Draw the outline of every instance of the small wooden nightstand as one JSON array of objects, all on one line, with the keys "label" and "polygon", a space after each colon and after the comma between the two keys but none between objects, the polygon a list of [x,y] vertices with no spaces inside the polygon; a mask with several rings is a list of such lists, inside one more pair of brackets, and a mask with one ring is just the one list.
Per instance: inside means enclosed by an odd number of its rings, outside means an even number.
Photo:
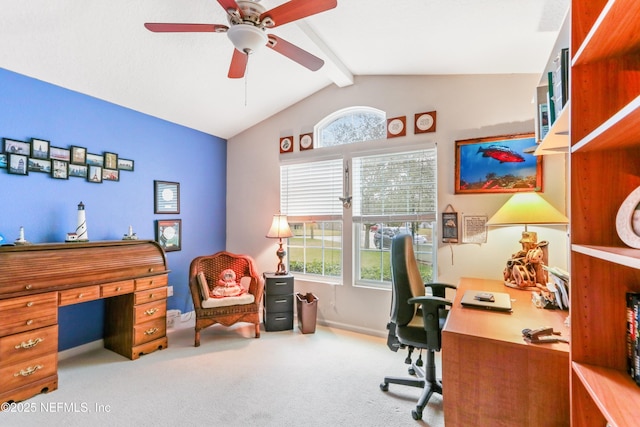
[{"label": "small wooden nightstand", "polygon": [[265,285],[263,311],[263,319],[266,331],[276,331],[289,330],[293,329],[294,276],[290,275],[278,275],[271,273],[264,273]]}]

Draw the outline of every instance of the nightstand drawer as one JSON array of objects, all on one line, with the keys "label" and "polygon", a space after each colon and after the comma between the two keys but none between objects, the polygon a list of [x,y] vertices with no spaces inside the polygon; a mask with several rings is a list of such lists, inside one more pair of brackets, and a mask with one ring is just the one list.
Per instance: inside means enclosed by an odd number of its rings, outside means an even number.
[{"label": "nightstand drawer", "polygon": [[60,292],[59,303],[60,306],[65,306],[100,299],[100,288],[99,284],[94,286],[90,286],[79,288],[62,291]]},{"label": "nightstand drawer", "polygon": [[166,319],[167,318],[164,317],[148,322],[134,326],[134,346],[142,344],[165,336],[166,332]]},{"label": "nightstand drawer", "polygon": [[292,276],[266,276],[265,289],[265,293],[268,295],[275,295],[292,294],[294,290],[294,282]]},{"label": "nightstand drawer", "polygon": [[160,301],[156,301],[149,303],[135,306],[134,311],[134,324],[138,324],[146,322],[157,318],[166,317],[166,300],[162,300]]},{"label": "nightstand drawer", "polygon": [[293,329],[293,312],[275,312],[273,313],[265,311],[263,314],[264,318],[265,331],[276,331],[289,330]]},{"label": "nightstand drawer", "polygon": [[293,294],[288,294],[284,295],[267,295],[265,299],[265,307],[268,312],[287,312],[293,310]]},{"label": "nightstand drawer", "polygon": [[157,276],[140,279],[135,279],[135,285],[136,291],[144,290],[154,288],[165,286],[168,284],[168,275],[162,275],[161,276]]},{"label": "nightstand drawer", "polygon": [[58,302],[58,292],[51,292],[49,293],[41,294],[30,296],[14,298],[0,301],[0,336],[9,335],[42,327],[57,324]]},{"label": "nightstand drawer", "polygon": [[57,369],[57,352],[27,361],[20,362],[0,368],[0,393],[1,393],[27,385],[50,376],[56,375]]},{"label": "nightstand drawer", "polygon": [[101,285],[101,294],[102,298],[106,298],[124,294],[131,293],[134,291],[135,285],[133,280],[126,280],[128,281],[115,282]]},{"label": "nightstand drawer", "polygon": [[144,291],[136,292],[134,299],[134,304],[137,305],[159,300],[167,298],[167,286],[162,288],[156,288]]},{"label": "nightstand drawer", "polygon": [[58,326],[55,325],[0,338],[0,366],[4,367],[22,361],[29,360],[49,353],[58,352]]}]

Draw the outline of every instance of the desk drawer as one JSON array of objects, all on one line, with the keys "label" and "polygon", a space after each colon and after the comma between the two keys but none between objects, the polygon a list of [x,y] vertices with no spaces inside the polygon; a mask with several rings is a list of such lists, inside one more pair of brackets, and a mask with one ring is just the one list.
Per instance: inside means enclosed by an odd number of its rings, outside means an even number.
[{"label": "desk drawer", "polygon": [[100,299],[100,288],[99,284],[94,286],[89,286],[61,291],[58,293],[60,294],[59,301],[59,305],[62,306],[70,305]]},{"label": "desk drawer", "polygon": [[133,280],[123,281],[110,283],[101,285],[101,298],[107,298],[119,295],[130,293],[134,292],[135,285]]},{"label": "desk drawer", "polygon": [[148,290],[135,293],[134,301],[134,305],[137,305],[167,298],[167,286],[162,288],[156,288]]},{"label": "desk drawer", "polygon": [[135,279],[135,287],[136,291],[144,290],[154,288],[166,286],[168,283],[168,275],[162,275],[160,276],[156,276],[140,279]]},{"label": "desk drawer", "polygon": [[10,335],[38,328],[57,324],[58,302],[58,292],[47,293],[9,299],[0,301],[0,336]]},{"label": "desk drawer", "polygon": [[267,277],[266,281],[265,290],[265,294],[270,295],[275,295],[292,294],[294,290],[294,286],[293,277],[279,277]]},{"label": "desk drawer", "polygon": [[165,336],[166,332],[166,319],[163,317],[158,319],[140,324],[134,326],[134,346],[142,344]]},{"label": "desk drawer", "polygon": [[162,300],[135,306],[134,311],[134,324],[138,324],[159,318],[166,317],[166,300]]},{"label": "desk drawer", "polygon": [[4,367],[22,361],[30,360],[34,358],[58,351],[57,342],[58,330],[58,326],[55,325],[0,338],[0,367]]},{"label": "desk drawer", "polygon": [[266,302],[265,307],[268,312],[284,312],[293,311],[293,294],[287,294],[285,295],[269,295],[265,298]]},{"label": "desk drawer", "polygon": [[27,361],[20,362],[4,367],[0,368],[0,394],[19,387],[27,385],[50,376],[56,375],[57,369],[57,352]]},{"label": "desk drawer", "polygon": [[265,330],[269,332],[272,331],[278,331],[289,330],[293,329],[293,312],[271,312],[263,311],[263,316],[264,320]]}]

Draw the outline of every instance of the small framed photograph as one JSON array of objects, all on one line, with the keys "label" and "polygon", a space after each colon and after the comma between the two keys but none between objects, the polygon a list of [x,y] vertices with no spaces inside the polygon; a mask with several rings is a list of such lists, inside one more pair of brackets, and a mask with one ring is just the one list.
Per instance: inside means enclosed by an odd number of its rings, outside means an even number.
[{"label": "small framed photograph", "polygon": [[103,167],[104,165],[104,159],[102,155],[94,154],[90,153],[86,153],[86,164],[90,166],[96,166]]},{"label": "small framed photograph", "polygon": [[119,171],[114,169],[108,169],[104,168],[103,171],[103,180],[106,181],[119,181]]},{"label": "small framed photograph", "polygon": [[537,144],[533,133],[461,140],[455,141],[455,194],[482,193],[508,193],[542,191],[543,181],[542,156],[535,156],[529,149]]},{"label": "small framed photograph", "polygon": [[171,182],[154,180],[154,213],[159,214],[180,214],[180,184],[177,182]]},{"label": "small framed photograph", "polygon": [[88,173],[88,166],[86,165],[80,165],[71,163],[70,165],[69,163],[69,176],[72,177],[76,177],[85,178],[86,180]]},{"label": "small framed photograph", "polygon": [[1,154],[0,155],[0,168],[7,168],[7,155],[3,153]]},{"label": "small framed photograph", "polygon": [[88,165],[87,177],[87,181],[95,183],[102,183],[103,176],[102,173],[102,166]]},{"label": "small framed photograph", "polygon": [[87,150],[85,147],[77,146],[73,146],[72,144],[71,149],[71,164],[80,165],[84,165],[86,164],[86,160]]},{"label": "small framed photograph", "polygon": [[463,225],[462,230],[462,243],[474,243],[479,244],[487,242],[487,228],[486,223],[489,218],[485,215],[463,215],[462,220]]},{"label": "small framed photograph", "polygon": [[71,157],[70,156],[70,150],[65,148],[51,146],[49,156],[51,160],[59,160],[67,162],[69,162]]},{"label": "small framed photograph", "polygon": [[17,154],[29,156],[31,153],[31,144],[28,142],[19,141],[5,138],[3,138],[4,153],[9,154]]},{"label": "small framed photograph", "polygon": [[119,158],[118,159],[118,168],[119,170],[130,171],[134,171],[134,160]]},{"label": "small framed photograph", "polygon": [[173,219],[169,220],[156,220],[156,240],[165,251],[165,252],[174,251],[181,251],[181,239],[182,223],[181,219]]},{"label": "small framed photograph", "polygon": [[106,169],[110,169],[114,170],[118,168],[118,155],[115,153],[105,152],[104,155],[104,163],[103,167]]},{"label": "small framed photograph", "polygon": [[49,159],[49,152],[50,142],[46,140],[32,138],[31,145],[31,158],[36,159]]},{"label": "small framed photograph", "polygon": [[458,212],[442,212],[442,239],[443,243],[458,243],[459,235]]},{"label": "small framed photograph", "polygon": [[69,162],[64,161],[55,159],[51,159],[51,174],[52,178],[59,179],[69,179],[68,168]]},{"label": "small framed photograph", "polygon": [[40,159],[34,158],[29,158],[28,165],[28,170],[31,172],[41,172],[49,174],[51,173],[51,160]]},{"label": "small framed photograph", "polygon": [[8,173],[12,174],[21,175],[28,175],[28,155],[9,153],[7,158],[8,166]]}]

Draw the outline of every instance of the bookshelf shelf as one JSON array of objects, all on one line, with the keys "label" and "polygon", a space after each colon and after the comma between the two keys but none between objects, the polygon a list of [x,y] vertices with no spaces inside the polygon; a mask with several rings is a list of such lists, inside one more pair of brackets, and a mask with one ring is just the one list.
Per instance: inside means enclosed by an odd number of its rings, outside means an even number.
[{"label": "bookshelf shelf", "polygon": [[[638,387],[629,377],[626,372],[587,364],[572,363],[572,369],[592,399],[595,405],[599,408],[607,422],[617,426],[636,425],[637,419],[636,408],[640,407],[640,397],[638,393]],[[619,398],[621,396],[629,396],[628,400]]]},{"label": "bookshelf shelf", "polygon": [[570,130],[571,278],[570,292],[571,296],[571,425],[575,427],[611,424],[619,427],[637,425],[636,408],[640,407],[640,388],[627,373],[626,292],[640,292],[640,250],[626,247],[617,235],[615,225],[617,211],[627,196],[640,185],[640,66],[640,3],[636,0],[571,0],[571,74],[570,91],[571,107],[569,117]]},{"label": "bookshelf shelf", "polygon": [[563,108],[559,116],[550,128],[548,133],[542,140],[536,149],[534,154],[537,155],[558,154],[567,153],[569,150],[569,116],[570,102],[569,100]]}]

